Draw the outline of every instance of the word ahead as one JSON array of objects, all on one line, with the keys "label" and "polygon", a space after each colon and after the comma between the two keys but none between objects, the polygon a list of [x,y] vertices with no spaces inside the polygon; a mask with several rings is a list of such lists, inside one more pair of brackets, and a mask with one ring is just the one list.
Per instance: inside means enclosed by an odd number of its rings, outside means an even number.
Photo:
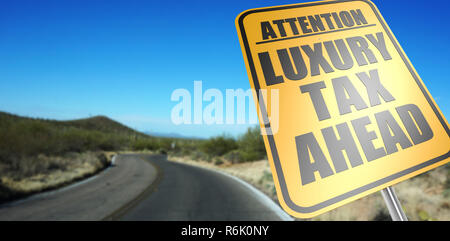
[{"label": "word ahead", "polygon": [[[267,153],[270,162],[280,204],[291,215],[302,218],[312,217],[447,163],[449,159],[450,136],[449,125],[376,8],[371,2],[363,0],[346,0],[309,3],[247,10],[237,17],[236,24],[252,88],[256,89],[254,96],[260,115],[261,127],[269,131],[264,136]],[[255,93],[276,90],[279,94],[278,102]],[[266,111],[267,107],[275,104],[278,109],[278,118],[271,118]],[[278,126],[277,132],[271,132],[269,128]]]}]

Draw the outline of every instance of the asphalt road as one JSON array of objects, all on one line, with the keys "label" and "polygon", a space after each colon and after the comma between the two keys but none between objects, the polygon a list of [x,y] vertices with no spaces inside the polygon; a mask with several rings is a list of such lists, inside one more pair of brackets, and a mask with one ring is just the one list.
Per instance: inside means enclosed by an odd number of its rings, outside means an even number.
[{"label": "asphalt road", "polygon": [[221,221],[260,220],[292,220],[276,204],[249,185],[236,178],[215,171],[167,161],[166,157],[162,155],[144,155],[131,154],[117,156],[115,166],[84,182],[75,184],[61,190],[36,195],[24,200],[0,206],[0,220],[155,220],[168,221],[172,220],[189,221],[202,221],[217,220]]},{"label": "asphalt road", "polygon": [[211,221],[215,220],[219,221],[262,220],[289,220],[290,218],[285,214],[281,210],[275,203],[252,190],[246,185],[236,179],[218,172],[174,162],[169,162],[162,156],[156,159],[149,156],[142,156],[142,158],[148,160],[152,163],[157,166],[162,177],[154,191],[118,219],[123,220],[144,220]]}]

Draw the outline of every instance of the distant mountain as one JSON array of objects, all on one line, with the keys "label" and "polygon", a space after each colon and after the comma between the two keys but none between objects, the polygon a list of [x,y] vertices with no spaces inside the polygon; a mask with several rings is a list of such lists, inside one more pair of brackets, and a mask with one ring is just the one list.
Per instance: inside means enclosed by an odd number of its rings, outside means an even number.
[{"label": "distant mountain", "polygon": [[35,156],[39,154],[54,155],[62,155],[66,153],[73,152],[98,151],[98,150],[109,151],[128,149],[132,147],[134,140],[141,138],[152,138],[144,133],[138,132],[118,122],[103,116],[99,116],[83,119],[64,121],[51,120],[38,118],[23,117],[5,112],[0,112],[0,167],[2,161],[7,161],[17,159],[28,156]]},{"label": "distant mountain", "polygon": [[91,130],[95,130],[103,132],[107,132],[111,133],[122,134],[134,135],[147,137],[147,135],[143,133],[137,131],[116,121],[109,118],[105,116],[96,116],[88,118],[66,121],[55,121],[61,125],[65,125],[77,127],[82,129]]},{"label": "distant mountain", "polygon": [[131,135],[144,136],[148,136],[122,124],[105,116],[95,116],[87,118],[64,121],[54,120],[50,119],[38,118],[25,117],[5,112],[0,112],[0,121],[3,125],[0,127],[7,127],[6,123],[16,123],[21,122],[25,126],[40,124],[44,124],[48,127],[60,130],[60,129],[75,128],[82,130],[89,131],[97,131],[105,133]]}]

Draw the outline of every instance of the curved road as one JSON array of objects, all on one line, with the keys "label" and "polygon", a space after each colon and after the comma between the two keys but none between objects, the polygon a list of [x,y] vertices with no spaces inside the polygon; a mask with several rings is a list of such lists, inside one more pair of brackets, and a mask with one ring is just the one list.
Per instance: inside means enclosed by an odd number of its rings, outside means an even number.
[{"label": "curved road", "polygon": [[222,221],[257,220],[292,220],[277,205],[242,181],[219,172],[168,161],[164,155],[147,155],[129,154],[117,156],[115,166],[101,173],[92,180],[58,191],[36,195],[28,199],[0,207],[0,220],[125,220],[200,221],[218,220]]},{"label": "curved road", "polygon": [[128,203],[147,188],[149,184],[154,182],[157,176],[157,172],[154,167],[136,156],[130,155],[121,155],[116,158],[113,165],[97,175],[85,180],[57,190],[34,195],[28,198],[0,206],[0,220],[100,220]]}]

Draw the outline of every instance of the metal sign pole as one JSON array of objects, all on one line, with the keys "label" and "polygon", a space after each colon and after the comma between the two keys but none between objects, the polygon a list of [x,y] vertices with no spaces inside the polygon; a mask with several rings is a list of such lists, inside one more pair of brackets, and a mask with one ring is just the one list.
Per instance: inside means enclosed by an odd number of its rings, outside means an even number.
[{"label": "metal sign pole", "polygon": [[388,208],[390,214],[393,221],[408,221],[408,219],[403,210],[395,192],[392,186],[390,186],[386,188],[381,190],[381,193],[386,204]]}]

